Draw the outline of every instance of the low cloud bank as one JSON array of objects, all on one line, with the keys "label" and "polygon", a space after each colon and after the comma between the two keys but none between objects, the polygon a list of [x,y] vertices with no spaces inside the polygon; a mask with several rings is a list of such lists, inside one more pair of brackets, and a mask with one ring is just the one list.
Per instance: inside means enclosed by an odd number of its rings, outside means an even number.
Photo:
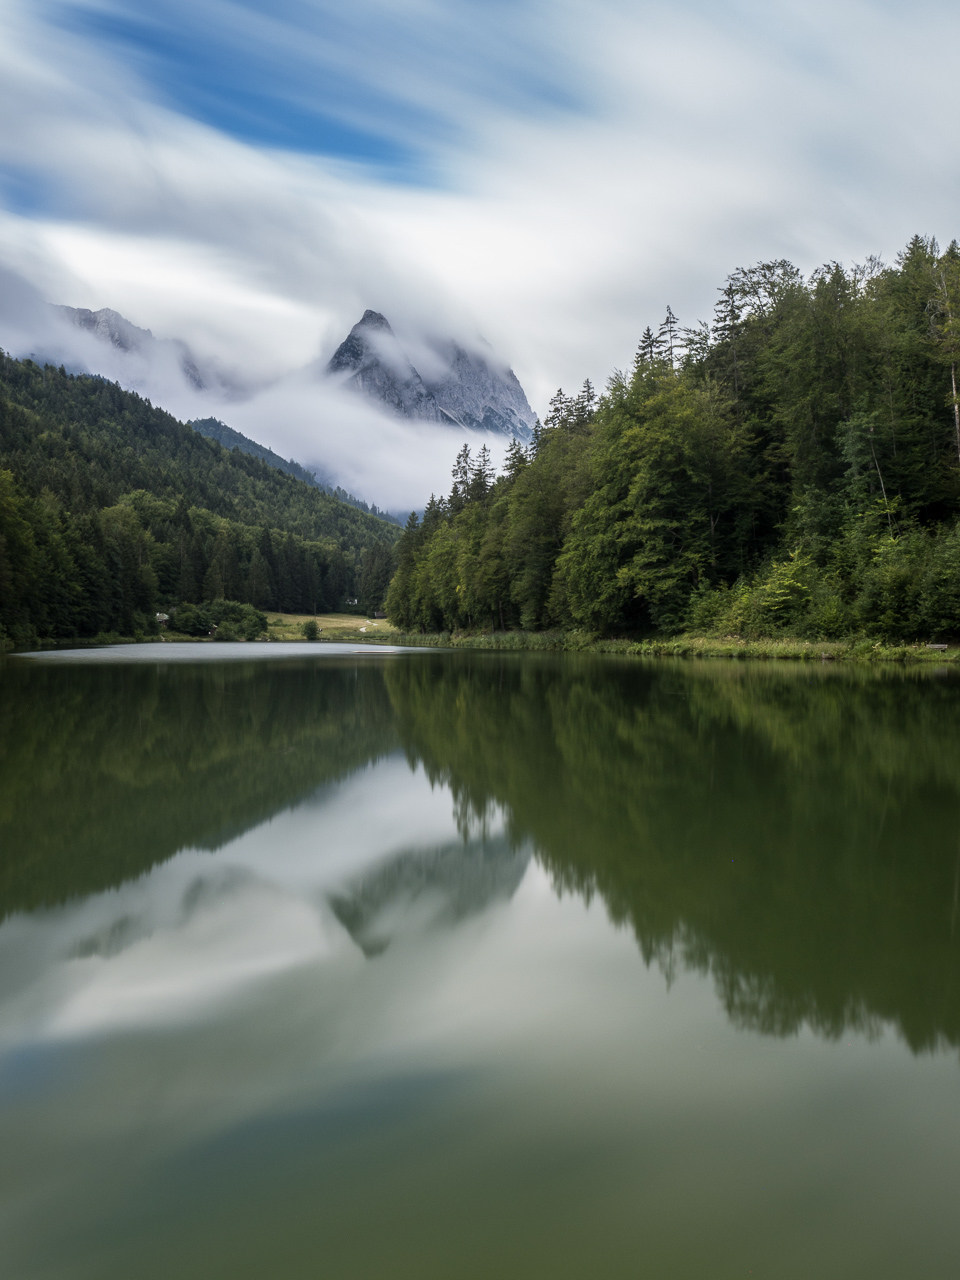
[{"label": "low cloud bank", "polygon": [[302,370],[259,392],[245,403],[224,404],[217,414],[239,431],[312,468],[349,491],[389,511],[399,514],[422,508],[431,494],[449,490],[452,463],[465,442],[475,452],[486,443],[497,465],[502,461],[508,442],[504,437],[396,417],[378,411],[360,396]]}]

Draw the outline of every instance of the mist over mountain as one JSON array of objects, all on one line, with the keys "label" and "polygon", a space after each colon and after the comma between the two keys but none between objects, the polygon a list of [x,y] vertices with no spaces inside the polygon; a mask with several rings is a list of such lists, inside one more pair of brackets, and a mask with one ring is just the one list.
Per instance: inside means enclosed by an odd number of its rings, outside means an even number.
[{"label": "mist over mountain", "polygon": [[[536,418],[513,371],[490,356],[466,349],[454,339],[424,339],[417,344],[417,358],[423,373],[414,364],[384,315],[368,309],[327,363],[324,374],[350,391],[359,391],[378,408],[401,418],[529,440]],[[139,366],[177,372],[188,388],[200,392],[227,392],[243,400],[260,388],[243,388],[240,380],[211,369],[180,339],[159,339],[110,308],[91,309],[59,305],[49,308],[56,318],[92,337],[112,354],[110,373],[118,355],[129,358],[131,376]],[[79,370],[97,373],[96,367]]]},{"label": "mist over mountain", "polygon": [[177,338],[157,338],[150,329],[140,327],[107,306],[98,310],[48,303],[37,288],[17,272],[0,267],[0,348],[16,358],[29,358],[40,364],[62,365],[69,373],[100,376],[147,397],[182,417],[189,416],[200,394],[208,399],[231,400],[253,393],[256,389],[240,368],[226,368],[221,361],[198,356],[187,343]]},{"label": "mist over mountain", "polygon": [[106,307],[96,311],[63,305],[54,305],[53,310],[69,322],[122,352],[140,355],[148,359],[164,348],[175,353],[178,366],[188,382],[198,390],[202,390],[208,383],[186,344],[178,339],[156,339],[151,330],[140,328],[112,309]]},{"label": "mist over mountain", "polygon": [[195,419],[188,423],[199,434],[216,441],[228,449],[234,449],[260,459],[272,467],[288,474],[312,487],[320,490],[357,509],[379,517],[393,523],[402,523],[395,515],[381,510],[374,504],[369,504],[339,486],[325,482],[319,475],[302,466],[293,459],[285,459],[270,449],[247,437],[216,418],[211,417],[204,419]]},{"label": "mist over mountain", "polygon": [[249,346],[232,353],[198,335],[161,337],[112,308],[54,305],[22,273],[0,267],[0,347],[12,356],[103,378],[138,393],[183,421],[225,421],[240,437],[227,444],[260,457],[259,448],[306,469],[324,488],[361,508],[406,514],[446,487],[454,457],[466,437],[473,447],[488,443],[496,466],[512,438],[527,439],[536,419],[513,372],[488,351],[451,339],[424,339],[424,325],[394,329],[378,312],[368,312],[329,364],[293,355],[287,368],[249,360]]},{"label": "mist over mountain", "polygon": [[383,314],[368,309],[330,358],[325,370],[327,376],[383,405],[398,416],[529,440],[536,418],[514,371],[479,353],[468,351],[454,340],[424,340],[418,359],[426,366],[424,375],[418,371]]}]

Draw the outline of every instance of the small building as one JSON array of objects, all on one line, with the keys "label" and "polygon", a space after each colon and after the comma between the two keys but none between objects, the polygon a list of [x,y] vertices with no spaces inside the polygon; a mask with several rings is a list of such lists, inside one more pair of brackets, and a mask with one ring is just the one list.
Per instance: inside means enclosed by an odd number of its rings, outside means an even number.
[{"label": "small building", "polygon": [[161,628],[166,628],[170,620],[169,614],[157,612],[156,617],[156,621]]}]

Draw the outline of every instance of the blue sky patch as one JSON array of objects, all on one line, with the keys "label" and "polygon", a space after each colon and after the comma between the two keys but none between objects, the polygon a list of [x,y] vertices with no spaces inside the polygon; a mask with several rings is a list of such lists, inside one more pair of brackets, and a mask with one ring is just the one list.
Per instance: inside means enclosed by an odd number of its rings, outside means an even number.
[{"label": "blue sky patch", "polygon": [[438,152],[465,142],[470,128],[460,116],[497,109],[532,114],[576,109],[576,102],[556,67],[550,67],[513,28],[525,12],[524,4],[462,0],[437,8],[435,22],[413,21],[402,8],[359,3],[346,9],[327,0],[267,4],[262,0],[220,0],[189,4],[182,0],[158,0],[148,9],[125,0],[106,6],[76,0],[57,6],[59,24],[107,50],[136,72],[164,105],[248,143],[337,158],[371,167],[391,180],[435,186]]},{"label": "blue sky patch", "polygon": [[48,173],[21,165],[0,162],[0,206],[23,217],[36,217],[58,212],[61,202]]}]

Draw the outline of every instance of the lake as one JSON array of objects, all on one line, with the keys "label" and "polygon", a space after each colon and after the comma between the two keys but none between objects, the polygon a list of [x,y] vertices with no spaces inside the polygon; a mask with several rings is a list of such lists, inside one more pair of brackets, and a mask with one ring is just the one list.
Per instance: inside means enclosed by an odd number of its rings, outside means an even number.
[{"label": "lake", "polygon": [[625,660],[574,655],[355,649],[343,645],[165,645],[6,658],[0,669],[0,1274],[13,1280],[132,1280],[653,1277],[674,1280],[956,1277],[960,1256],[960,678],[951,670]]}]

